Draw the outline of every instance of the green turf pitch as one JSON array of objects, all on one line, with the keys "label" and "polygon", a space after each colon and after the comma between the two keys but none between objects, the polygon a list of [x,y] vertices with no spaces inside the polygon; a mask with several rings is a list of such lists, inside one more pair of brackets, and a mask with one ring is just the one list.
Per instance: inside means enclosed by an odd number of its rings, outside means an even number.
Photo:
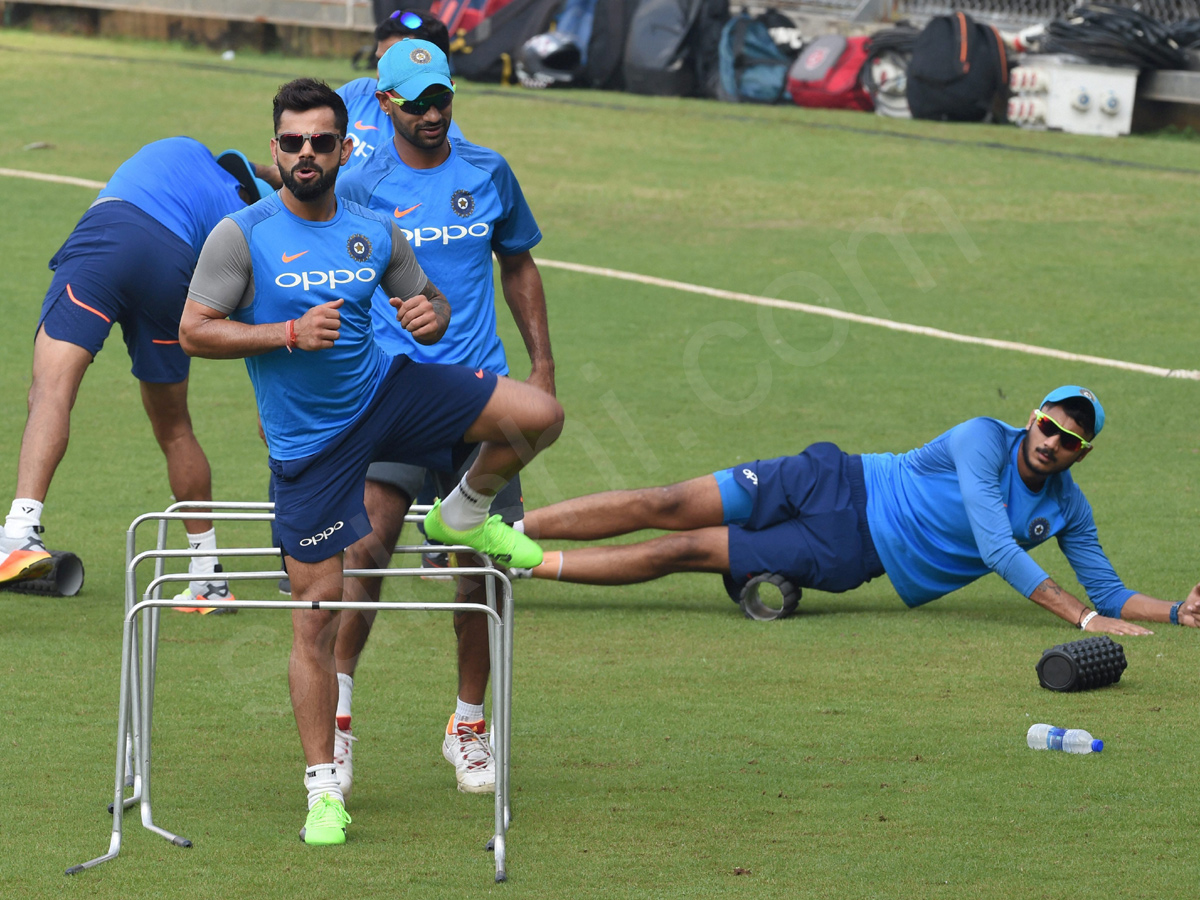
[{"label": "green turf pitch", "polygon": [[[286,694],[287,616],[262,611],[209,619],[164,615],[155,735],[156,819],[196,842],[183,851],[142,830],[131,815],[120,859],[67,880],[61,872],[107,848],[116,711],[124,528],[136,514],[168,503],[164,464],[147,427],[120,339],[114,335],[86,377],[75,412],[71,447],[47,499],[47,543],[80,553],[88,569],[84,593],[61,601],[0,594],[0,659],[5,808],[0,826],[0,896],[259,898],[496,895],[519,897],[1180,897],[1194,893],[1197,804],[1189,752],[1200,740],[1194,697],[1200,635],[1171,628],[1124,642],[1130,666],[1119,687],[1065,696],[1038,689],[1033,666],[1043,649],[1079,635],[993,578],[914,612],[906,610],[883,579],[845,598],[809,593],[792,621],[746,622],[711,577],[685,576],[623,589],[521,583],[518,589],[510,883],[491,885],[490,799],[458,794],[438,744],[454,695],[453,635],[447,615],[381,615],[357,683],[354,820],[348,845],[319,851],[302,846],[301,758]],[[463,84],[454,111],[467,136],[508,156],[545,234],[537,255],[848,310],[952,331],[1167,367],[1195,368],[1196,144],[1186,141],[1085,139],[1000,128],[885,122],[869,116],[583,93],[500,92]],[[1104,398],[1110,424],[1077,476],[1092,501],[1105,547],[1127,583],[1158,596],[1182,599],[1196,570],[1197,384],[965,345],[714,299],[546,268],[545,277],[566,431],[525,480],[529,505],[611,487],[667,482],[832,439],[851,451],[907,450],[973,414],[1020,422],[1050,386],[1082,381]],[[265,157],[272,90],[292,74],[318,74],[336,85],[354,76],[347,63],[239,55],[225,70],[213,54],[142,43],[58,38],[0,31],[0,166],[101,180],[146,141],[182,133]],[[0,481],[13,490],[36,314],[49,277],[45,264],[95,194],[86,188],[1,177]],[[243,364],[201,361],[192,368],[192,412],[222,499],[262,499],[267,472]],[[1088,728],[1107,742],[1099,758],[1028,751],[1023,733],[1036,720]],[[922,268],[912,270],[878,233],[861,241],[856,283],[830,248],[909,203],[901,228]],[[390,599],[449,599],[444,584],[391,584]],[[260,527],[222,526],[221,543],[261,544]],[[1056,547],[1035,555],[1067,587],[1075,586]],[[519,375],[522,344],[503,308],[499,320]],[[248,598],[278,597],[265,583],[239,589]],[[979,252],[970,260],[950,235],[955,228]]]}]

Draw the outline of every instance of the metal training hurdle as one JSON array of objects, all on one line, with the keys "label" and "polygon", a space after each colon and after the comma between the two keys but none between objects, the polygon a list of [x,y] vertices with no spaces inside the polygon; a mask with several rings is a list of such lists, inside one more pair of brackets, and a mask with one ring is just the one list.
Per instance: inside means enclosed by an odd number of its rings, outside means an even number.
[{"label": "metal training hurdle", "polygon": [[[141,514],[130,524],[126,537],[125,595],[113,803],[109,806],[113,819],[109,849],[104,855],[66,869],[68,876],[116,858],[122,845],[123,811],[139,804],[142,826],[181,847],[191,847],[193,842],[154,824],[151,803],[151,736],[161,607],[175,606],[175,600],[162,598],[163,584],[191,581],[189,573],[165,573],[166,560],[215,555],[219,557],[280,557],[279,548],[220,548],[216,551],[166,550],[168,522],[195,519],[272,522],[274,518],[273,502],[186,501],[173,503],[165,511]],[[453,568],[454,574],[481,576],[485,580],[486,605],[474,603],[383,602],[351,601],[322,602],[230,600],[209,602],[212,607],[242,609],[398,610],[476,612],[487,615],[492,676],[492,743],[496,766],[494,833],[486,848],[494,852],[496,882],[506,881],[506,833],[511,820],[510,796],[513,596],[508,576],[485,557],[485,566]],[[418,577],[428,571],[417,568],[346,569],[343,576]],[[156,549],[137,553],[137,529],[146,521],[158,521]],[[280,579],[288,575],[281,569],[265,571],[222,572],[227,581]],[[140,602],[136,599],[138,566],[153,558],[155,573]],[[401,545],[393,549],[397,553],[418,553],[430,550],[478,553],[466,546]],[[404,521],[419,522],[429,507],[412,507]],[[132,796],[124,797],[125,787],[133,786]],[[140,640],[141,655],[134,651]]]}]

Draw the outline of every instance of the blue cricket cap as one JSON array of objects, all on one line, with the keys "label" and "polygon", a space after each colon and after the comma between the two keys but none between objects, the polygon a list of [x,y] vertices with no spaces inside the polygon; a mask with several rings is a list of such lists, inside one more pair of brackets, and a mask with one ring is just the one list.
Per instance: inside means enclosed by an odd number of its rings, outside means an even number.
[{"label": "blue cricket cap", "polygon": [[1092,391],[1077,385],[1066,385],[1058,388],[1050,392],[1041,403],[1042,407],[1071,398],[1078,397],[1089,401],[1093,408],[1095,421],[1093,436],[1099,435],[1105,421],[1105,412],[1098,398]]},{"label": "blue cricket cap", "polygon": [[431,86],[442,85],[454,92],[454,87],[445,53],[432,42],[413,39],[405,39],[396,43],[385,52],[378,65],[378,91],[393,90],[407,101],[416,99]]},{"label": "blue cricket cap", "polygon": [[237,179],[241,185],[256,199],[262,199],[274,193],[274,189],[269,183],[255,175],[255,169],[244,154],[235,149],[230,149],[223,152],[216,157],[218,164]]}]

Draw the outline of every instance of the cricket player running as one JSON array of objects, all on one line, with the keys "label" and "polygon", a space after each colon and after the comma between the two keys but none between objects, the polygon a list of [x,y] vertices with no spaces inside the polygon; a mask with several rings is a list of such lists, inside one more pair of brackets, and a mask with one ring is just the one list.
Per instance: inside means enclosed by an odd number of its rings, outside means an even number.
[{"label": "cricket player running", "polygon": [[390,357],[375,342],[371,322],[372,294],[379,283],[390,293],[400,322],[419,342],[432,343],[443,335],[450,321],[449,303],[419,267],[406,240],[390,220],[333,194],[338,170],[352,151],[344,102],[324,83],[302,78],[282,86],[275,98],[272,153],[284,185],[279,193],[219,223],[202,251],[179,331],[184,350],[193,356],[246,359],[268,445],[276,500],[276,523],[294,598],[314,607],[294,612],[289,684],[304,756],[309,812],[300,836],[308,844],[344,844],[349,821],[333,761],[337,685],[334,662],[337,614],[316,606],[343,597],[342,551],[371,532],[362,497],[367,466],[379,459],[447,469],[481,443],[478,457],[452,493],[429,514],[424,525],[429,536],[448,544],[465,544],[511,565],[536,565],[542,557],[540,547],[487,513],[493,496],[528,461],[518,448],[547,447],[562,429],[563,411],[554,398],[532,386],[465,367],[417,363],[404,356]]}]

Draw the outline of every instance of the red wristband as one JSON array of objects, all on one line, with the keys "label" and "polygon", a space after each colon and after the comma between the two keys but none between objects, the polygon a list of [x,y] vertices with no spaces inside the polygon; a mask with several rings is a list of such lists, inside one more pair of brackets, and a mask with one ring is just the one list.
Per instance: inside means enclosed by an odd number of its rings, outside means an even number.
[{"label": "red wristband", "polygon": [[298,346],[294,323],[295,319],[290,319],[285,322],[285,346],[290,354],[294,347]]}]

